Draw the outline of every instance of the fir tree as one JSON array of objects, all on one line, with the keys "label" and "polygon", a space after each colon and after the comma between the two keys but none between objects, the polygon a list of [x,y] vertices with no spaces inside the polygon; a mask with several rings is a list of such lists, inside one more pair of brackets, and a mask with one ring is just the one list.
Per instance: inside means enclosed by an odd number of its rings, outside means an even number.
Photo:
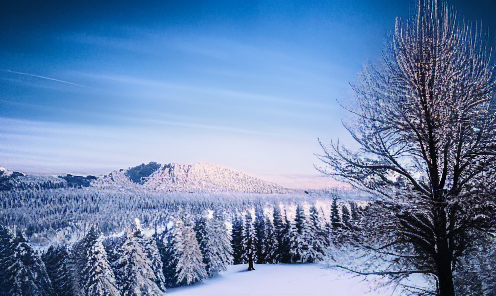
[{"label": "fir tree", "polygon": [[143,242],[145,241],[144,237],[138,223],[136,223],[132,229],[126,232],[125,237],[125,241],[118,251],[119,259],[114,264],[117,283],[121,290],[123,296],[134,296],[145,295],[149,296],[156,295],[163,295],[162,290],[156,285],[157,279],[154,271],[152,268],[152,264],[144,250]]},{"label": "fir tree", "polygon": [[73,251],[75,259],[74,262],[74,268],[76,268],[76,272],[78,289],[77,294],[82,295],[107,296],[119,296],[120,294],[117,288],[114,273],[108,261],[107,255],[102,243],[102,239],[101,234],[97,227],[93,225],[85,237],[75,247]]},{"label": "fir tree", "polygon": [[333,198],[332,204],[331,207],[331,221],[332,229],[335,230],[336,230],[341,227],[341,219],[340,219],[338,207],[337,202],[337,198]]},{"label": "fir tree", "polygon": [[215,213],[211,219],[204,216],[198,219],[195,224],[195,230],[197,238],[203,257],[203,262],[205,265],[208,276],[211,277],[222,271],[226,270],[228,265],[232,263],[232,255],[231,242],[224,222],[221,216]]},{"label": "fir tree", "polygon": [[342,217],[342,226],[345,227],[350,227],[350,211],[349,211],[347,206],[343,204],[341,209]]},{"label": "fir tree", "polygon": [[69,266],[70,254],[65,245],[57,247],[51,246],[47,251],[42,257],[45,264],[48,276],[51,280],[55,295],[64,296],[70,296],[75,295],[72,282],[71,273]]},{"label": "fir tree", "polygon": [[215,274],[219,272],[227,270],[227,267],[233,263],[233,251],[231,245],[231,237],[229,233],[224,219],[222,215],[216,210],[213,214],[213,218],[209,221],[211,222],[212,236],[216,240],[214,244],[216,248],[216,260],[212,264],[212,266],[210,270],[211,274]]},{"label": "fir tree", "polygon": [[139,240],[143,248],[143,252],[150,261],[151,265],[150,266],[155,276],[155,282],[157,286],[161,291],[165,292],[166,288],[165,279],[163,272],[163,265],[156,241],[155,237],[151,237],[141,236]]},{"label": "fir tree", "polygon": [[283,240],[286,227],[285,221],[283,219],[280,208],[277,204],[276,206],[273,207],[273,220],[274,230],[278,248],[276,253],[274,257],[273,258],[273,263],[275,263],[284,262],[283,255],[283,254],[287,254],[286,250],[287,246],[284,245]]},{"label": "fir tree", "polygon": [[326,233],[322,226],[320,218],[319,213],[315,205],[310,208],[310,216],[309,231],[311,243],[312,248],[313,252],[309,257],[309,262],[314,262],[322,260],[326,247]]},{"label": "fir tree", "polygon": [[245,262],[248,262],[248,270],[255,270],[253,265],[257,260],[257,238],[254,224],[252,215],[250,211],[246,211],[245,220],[243,231],[242,249],[243,251],[242,257]]},{"label": "fir tree", "polygon": [[286,212],[285,217],[285,226],[283,234],[281,250],[281,263],[293,263],[298,258],[294,258],[295,252],[293,251],[297,248],[298,244],[295,235],[295,230],[294,226],[293,221],[290,220]]},{"label": "fir tree", "polygon": [[296,214],[294,222],[295,230],[291,239],[290,246],[290,253],[292,258],[291,262],[305,262],[314,256],[312,248],[308,222],[305,215],[303,206],[298,203],[296,210]]},{"label": "fir tree", "polygon": [[267,248],[267,229],[265,216],[261,207],[257,207],[255,211],[255,221],[254,225],[257,239],[256,242],[257,264],[263,264],[267,262],[266,258]]},{"label": "fir tree", "polygon": [[243,239],[243,222],[242,218],[238,215],[235,215],[233,220],[232,223],[232,243],[231,243],[233,251],[233,264],[242,264],[244,263],[242,255],[243,255],[243,247],[242,243]]},{"label": "fir tree", "polygon": [[54,292],[43,262],[41,259],[29,245],[24,234],[19,230],[15,236],[5,227],[0,224],[0,266],[1,270],[0,274],[0,291],[1,295],[23,296],[52,296]]},{"label": "fir tree", "polygon": [[265,263],[275,264],[279,262],[279,258],[280,258],[278,251],[279,251],[279,244],[275,227],[271,220],[267,217],[265,218],[266,234],[266,242]]},{"label": "fir tree", "polygon": [[166,287],[173,287],[177,286],[177,278],[176,269],[177,265],[176,248],[176,237],[177,231],[175,231],[175,224],[171,228],[167,228],[160,234],[156,234],[156,242],[163,264],[163,274],[165,279]]},{"label": "fir tree", "polygon": [[207,275],[203,261],[203,257],[199,247],[194,228],[194,223],[187,213],[177,220],[175,229],[176,233],[174,237],[175,241],[175,254],[177,258],[176,275],[177,273],[177,284],[184,284],[188,285],[201,280],[207,277]]}]

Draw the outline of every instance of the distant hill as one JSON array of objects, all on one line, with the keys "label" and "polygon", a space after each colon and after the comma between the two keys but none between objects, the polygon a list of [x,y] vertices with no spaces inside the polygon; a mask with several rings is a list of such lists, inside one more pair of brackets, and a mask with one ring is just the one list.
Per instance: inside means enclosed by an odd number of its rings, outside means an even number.
[{"label": "distant hill", "polygon": [[190,165],[173,163],[161,165],[154,162],[147,164],[142,164],[138,166],[124,170],[115,171],[98,179],[92,183],[92,186],[104,188],[132,188],[137,189],[141,188],[152,191],[175,192],[234,192],[257,193],[284,193],[290,191],[274,183],[267,182],[234,169],[217,165],[205,163],[199,163]]}]

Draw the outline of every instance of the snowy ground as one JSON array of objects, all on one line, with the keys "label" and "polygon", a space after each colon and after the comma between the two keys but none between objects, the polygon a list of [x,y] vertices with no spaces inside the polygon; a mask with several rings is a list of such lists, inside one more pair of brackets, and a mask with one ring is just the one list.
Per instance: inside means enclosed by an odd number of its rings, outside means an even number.
[{"label": "snowy ground", "polygon": [[[238,265],[230,266],[227,271],[212,279],[191,286],[167,289],[167,293],[176,296],[276,296],[280,295],[289,296],[344,296],[367,295],[393,295],[393,289],[385,287],[376,288],[378,283],[369,278],[356,277],[341,270],[327,270],[316,264],[280,264],[276,265],[255,265],[256,271],[246,271],[248,265]],[[399,295],[398,289],[394,294]]]}]

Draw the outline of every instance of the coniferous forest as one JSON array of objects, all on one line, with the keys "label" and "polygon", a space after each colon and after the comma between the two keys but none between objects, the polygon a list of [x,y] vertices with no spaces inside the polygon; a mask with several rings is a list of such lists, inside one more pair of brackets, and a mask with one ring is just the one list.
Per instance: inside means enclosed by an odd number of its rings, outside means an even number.
[{"label": "coniferous forest", "polygon": [[87,189],[59,189],[14,191],[0,194],[3,201],[0,249],[0,266],[3,271],[0,295],[163,295],[167,288],[193,284],[207,278],[214,277],[232,264],[248,264],[250,269],[256,269],[257,264],[300,263],[320,262],[334,239],[338,240],[344,229],[358,225],[364,209],[352,200],[338,200],[337,193],[269,195],[227,194],[160,194],[129,192],[104,192]]}]

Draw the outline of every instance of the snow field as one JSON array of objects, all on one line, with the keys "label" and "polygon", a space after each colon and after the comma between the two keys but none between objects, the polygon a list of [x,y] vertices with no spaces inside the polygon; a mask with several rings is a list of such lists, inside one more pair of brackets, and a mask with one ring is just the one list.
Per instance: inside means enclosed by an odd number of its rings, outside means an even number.
[{"label": "snow field", "polygon": [[221,272],[218,276],[194,285],[167,289],[166,293],[175,296],[287,296],[347,296],[370,295],[400,295],[398,290],[394,291],[393,287],[379,287],[373,279],[363,277],[359,277],[341,270],[324,269],[322,265],[314,264],[279,264],[273,265],[269,264],[255,265],[255,271],[247,272],[247,264],[229,266],[226,272]]}]

